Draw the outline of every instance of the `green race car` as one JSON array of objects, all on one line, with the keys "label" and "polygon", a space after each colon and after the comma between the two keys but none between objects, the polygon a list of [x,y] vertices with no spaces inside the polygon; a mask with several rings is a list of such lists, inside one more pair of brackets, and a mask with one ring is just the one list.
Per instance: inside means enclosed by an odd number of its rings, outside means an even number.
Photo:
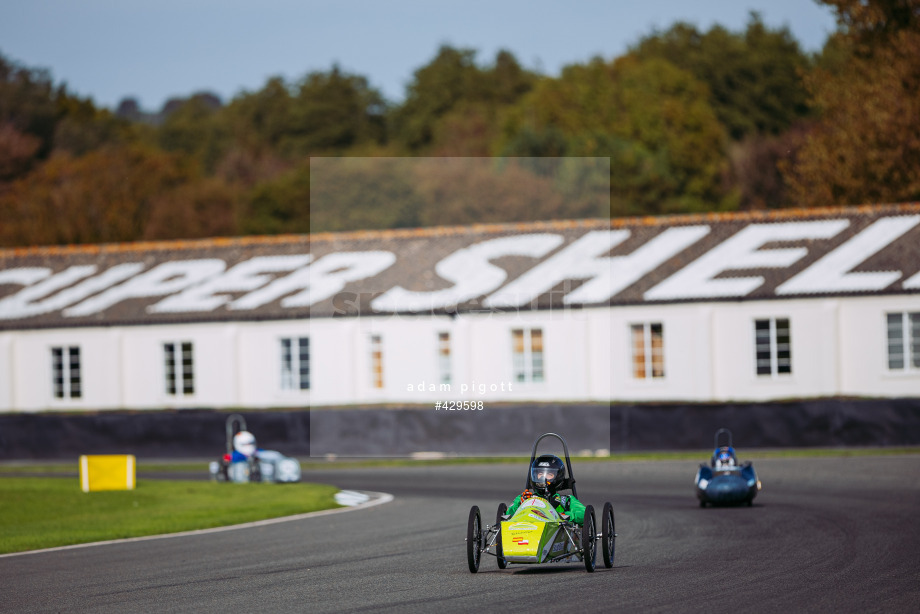
[{"label": "green race car", "polygon": [[510,564],[534,564],[564,562],[583,562],[588,573],[595,570],[597,551],[596,541],[601,541],[604,565],[609,568],[613,567],[616,537],[612,504],[605,502],[601,518],[601,533],[597,529],[594,508],[590,505],[584,506],[583,513],[579,503],[578,515],[581,523],[558,509],[555,492],[569,490],[577,502],[577,494],[566,442],[559,434],[547,433],[540,436],[534,444],[531,457],[531,468],[535,465],[537,446],[544,438],[553,437],[559,440],[563,446],[568,473],[555,487],[551,496],[545,491],[532,494],[534,487],[533,470],[529,471],[525,489],[525,496],[510,516],[505,503],[499,504],[495,524],[483,527],[479,507],[474,505],[469,512],[466,543],[469,570],[474,574],[478,571],[483,553],[495,556],[500,569],[505,569]]}]

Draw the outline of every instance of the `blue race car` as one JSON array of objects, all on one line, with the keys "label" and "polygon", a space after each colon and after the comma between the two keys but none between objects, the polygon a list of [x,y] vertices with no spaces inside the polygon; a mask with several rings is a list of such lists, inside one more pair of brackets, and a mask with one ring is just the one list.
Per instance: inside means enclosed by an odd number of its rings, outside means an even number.
[{"label": "blue race car", "polygon": [[746,504],[750,506],[762,486],[750,461],[740,464],[737,459],[732,441],[732,435],[729,430],[722,428],[715,433],[715,449],[708,465],[701,464],[695,478],[696,490],[701,508],[708,504],[719,505]]}]

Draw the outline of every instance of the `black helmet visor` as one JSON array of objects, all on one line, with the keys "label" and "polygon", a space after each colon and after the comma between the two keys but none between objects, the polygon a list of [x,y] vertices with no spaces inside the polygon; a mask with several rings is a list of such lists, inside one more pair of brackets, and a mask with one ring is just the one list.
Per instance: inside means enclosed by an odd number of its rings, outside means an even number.
[{"label": "black helmet visor", "polygon": [[531,480],[534,485],[538,487],[543,488],[554,482],[558,473],[558,469],[551,467],[538,467],[531,467]]}]

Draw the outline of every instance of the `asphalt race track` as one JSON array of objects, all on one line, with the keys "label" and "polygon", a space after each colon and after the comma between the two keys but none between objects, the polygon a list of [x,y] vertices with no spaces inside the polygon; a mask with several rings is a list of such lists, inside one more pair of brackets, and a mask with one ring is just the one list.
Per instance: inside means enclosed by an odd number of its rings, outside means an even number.
[{"label": "asphalt race track", "polygon": [[0,558],[0,612],[447,612],[630,611],[681,612],[899,612],[920,610],[920,455],[756,460],[754,465],[765,486],[752,507],[700,509],[693,493],[694,462],[603,462],[575,465],[580,499],[599,510],[607,499],[614,504],[618,537],[614,569],[605,569],[598,556],[598,572],[588,575],[581,564],[511,567],[499,572],[492,557],[484,557],[479,574],[468,573],[464,539],[470,505],[480,505],[484,523],[492,523],[499,501],[507,502],[523,488],[526,468],[507,465],[360,469],[305,472],[305,480],[334,483],[344,488],[389,492],[395,501],[369,509],[219,533],[97,546]]}]

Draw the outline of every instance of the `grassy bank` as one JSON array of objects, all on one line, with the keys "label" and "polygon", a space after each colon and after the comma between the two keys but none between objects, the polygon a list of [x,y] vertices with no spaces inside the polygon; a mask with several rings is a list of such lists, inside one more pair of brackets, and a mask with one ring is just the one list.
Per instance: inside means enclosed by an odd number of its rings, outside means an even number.
[{"label": "grassy bank", "polygon": [[136,490],[83,493],[77,479],[69,478],[2,477],[0,481],[0,554],[74,544],[210,528],[337,507],[333,497],[337,489],[332,486],[305,483],[291,484],[230,484],[210,482],[139,480]]},{"label": "grassy bank", "polygon": [[[457,457],[448,456],[439,458],[363,458],[345,457],[329,458],[300,458],[303,472],[372,467],[386,467],[509,463],[516,464],[529,462],[529,457],[514,456],[500,457],[479,457],[473,456]],[[799,458],[885,456],[889,455],[920,454],[920,446],[910,447],[762,449],[740,448],[737,453],[742,460],[753,460],[776,458]],[[708,459],[712,452],[712,448],[699,450],[614,452],[608,456],[571,456],[573,462],[620,462],[670,460],[700,462]],[[193,478],[208,479],[208,460],[186,460],[146,459],[140,458],[136,469],[138,476],[147,475],[186,474]],[[0,463],[0,476],[35,475],[78,475],[79,469],[76,462],[6,461]]]}]

